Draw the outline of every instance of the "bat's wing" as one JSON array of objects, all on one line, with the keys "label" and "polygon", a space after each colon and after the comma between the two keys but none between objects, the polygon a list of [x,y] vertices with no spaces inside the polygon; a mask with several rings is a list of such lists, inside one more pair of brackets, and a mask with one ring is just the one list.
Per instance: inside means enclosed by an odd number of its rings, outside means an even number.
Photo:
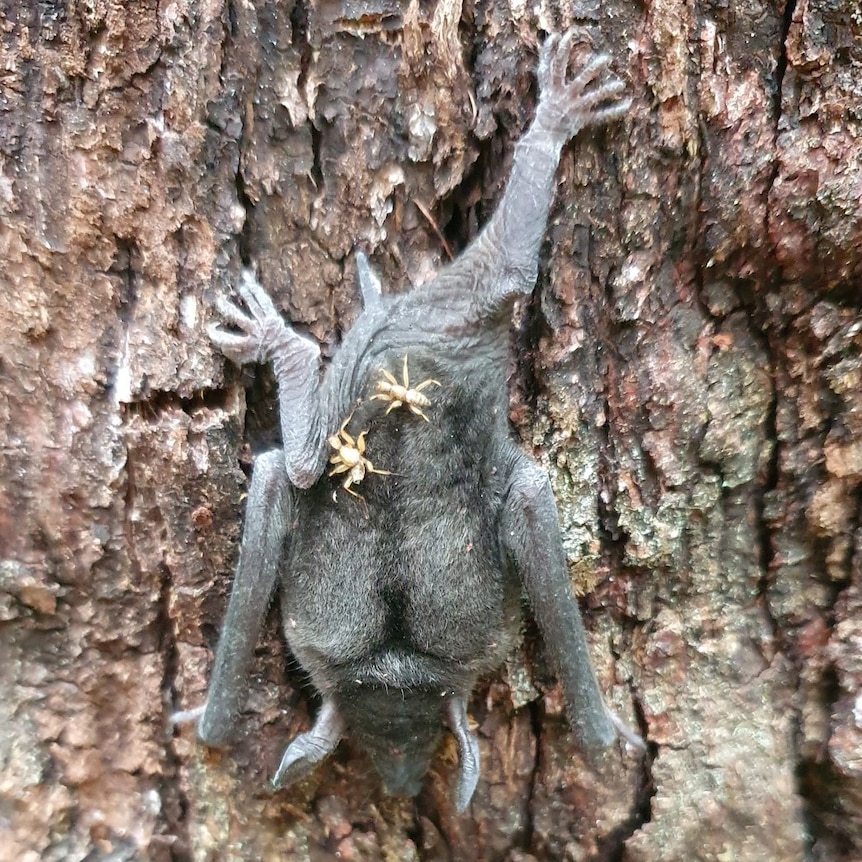
[{"label": "bat's wing", "polygon": [[501,540],[509,561],[521,578],[543,637],[546,655],[562,684],[571,724],[583,745],[590,748],[606,747],[616,738],[616,730],[609,711],[605,707],[589,657],[583,622],[570,585],[555,504],[549,481],[544,472],[523,453],[516,452],[501,524]]},{"label": "bat's wing", "polygon": [[232,588],[225,620],[219,641],[205,707],[175,717],[175,722],[195,718],[202,713],[197,730],[199,738],[209,745],[220,746],[228,741],[237,717],[245,701],[250,666],[262,624],[273,593],[283,545],[291,518],[292,494],[281,450],[273,450],[258,457],[255,463],[247,504],[240,558]]}]

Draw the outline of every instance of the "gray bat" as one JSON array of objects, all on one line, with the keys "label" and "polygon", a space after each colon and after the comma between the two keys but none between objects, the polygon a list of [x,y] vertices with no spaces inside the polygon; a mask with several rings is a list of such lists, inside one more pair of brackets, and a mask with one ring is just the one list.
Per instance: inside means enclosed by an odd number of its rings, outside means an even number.
[{"label": "gray bat", "polygon": [[[416,795],[447,723],[457,742],[460,762],[456,798],[458,811],[468,806],[479,776],[479,746],[468,726],[467,703],[478,677],[500,667],[520,633],[520,599],[525,591],[541,631],[547,656],[561,682],[571,723],[584,747],[607,747],[618,731],[637,744],[641,741],[605,708],[589,658],[582,620],[570,586],[554,499],[547,476],[512,440],[507,418],[506,369],[512,302],[532,291],[562,146],[581,129],[621,118],[630,106],[621,81],[610,72],[610,57],[595,53],[584,30],[549,37],[541,48],[538,76],[540,95],[534,122],[518,144],[505,194],[492,219],[462,255],[417,291],[386,296],[363,254],[356,257],[364,308],[320,380],[318,344],[288,327],[263,289],[247,271],[238,291],[247,311],[221,299],[218,312],[239,333],[210,328],[211,341],[236,363],[272,362],[278,384],[283,448],[260,455],[254,464],[240,557],[205,705],[174,717],[176,721],[196,720],[198,737],[209,746],[226,744],[246,695],[246,681],[263,619],[278,579],[283,628],[291,650],[323,698],[314,726],[289,743],[272,782],[277,787],[293,782],[330,754],[346,733],[365,748],[391,795]],[[590,58],[583,68],[573,71],[574,55],[588,43]]]}]

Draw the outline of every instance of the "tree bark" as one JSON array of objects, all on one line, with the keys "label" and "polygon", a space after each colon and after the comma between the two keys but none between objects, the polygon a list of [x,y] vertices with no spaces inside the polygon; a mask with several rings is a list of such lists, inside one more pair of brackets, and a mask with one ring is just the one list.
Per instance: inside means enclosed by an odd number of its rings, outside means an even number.
[{"label": "tree bark", "polygon": [[[862,127],[862,21],[857,0],[548,0],[535,4],[501,0],[132,0],[0,0],[0,481],[0,860],[628,860],[799,860],[847,862],[862,857]],[[386,799],[365,758],[348,743],[301,785],[271,795],[266,785],[290,736],[306,728],[316,707],[271,618],[235,744],[218,753],[167,727],[167,714],[202,701],[237,553],[250,454],[278,442],[272,375],[227,367],[205,337],[211,302],[252,262],[290,321],[332,350],[360,307],[352,250],[367,249],[391,291],[418,286],[474,236],[500,196],[515,142],[534,113],[536,44],[575,21],[591,27],[629,81],[635,104],[627,121],[581,137],[565,151],[538,290],[513,323],[512,420],[524,444],[551,473],[601,686],[613,707],[649,739],[645,760],[618,746],[594,764],[576,751],[530,623],[522,653],[478,690],[470,706],[481,744],[482,778],[467,816],[454,814],[451,790],[455,743],[446,742],[417,800]]]}]

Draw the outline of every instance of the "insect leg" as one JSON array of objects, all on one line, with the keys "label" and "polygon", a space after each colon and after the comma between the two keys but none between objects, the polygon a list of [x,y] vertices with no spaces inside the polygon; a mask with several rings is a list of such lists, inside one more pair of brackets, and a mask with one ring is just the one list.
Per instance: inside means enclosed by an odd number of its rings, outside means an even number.
[{"label": "insect leg", "polygon": [[427,422],[431,422],[426,415],[419,407],[414,404],[408,404],[410,411],[419,416]]},{"label": "insect leg", "polygon": [[413,391],[418,392],[430,385],[441,386],[440,382],[435,379],[426,379],[415,387]]}]

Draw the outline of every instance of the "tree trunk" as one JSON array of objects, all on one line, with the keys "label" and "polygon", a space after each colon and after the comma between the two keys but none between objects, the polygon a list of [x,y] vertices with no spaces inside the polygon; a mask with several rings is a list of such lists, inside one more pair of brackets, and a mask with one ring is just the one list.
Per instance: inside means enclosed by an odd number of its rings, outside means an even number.
[{"label": "tree trunk", "polygon": [[[857,0],[574,0],[529,4],[500,0],[210,0],[3,0],[0,120],[0,464],[0,682],[0,860],[38,860],[719,860],[848,862],[862,857],[862,214],[862,18]],[[478,690],[470,706],[481,744],[482,776],[469,814],[455,815],[450,787],[456,747],[447,741],[417,800],[386,799],[362,754],[348,744],[300,785],[272,794],[266,788],[283,748],[317,708],[270,619],[235,744],[218,753],[167,727],[167,714],[202,701],[237,554],[250,455],[278,441],[272,375],[227,366],[208,343],[209,302],[235,282],[242,262],[253,264],[289,319],[331,351],[360,308],[352,250],[367,249],[391,291],[417,286],[471,239],[498,201],[516,141],[534,113],[536,44],[575,21],[588,25],[613,55],[635,98],[629,119],[567,146],[538,289],[513,325],[512,420],[524,444],[551,473],[601,686],[615,708],[649,740],[645,760],[617,746],[595,765],[580,758],[530,624],[522,653]]]}]

